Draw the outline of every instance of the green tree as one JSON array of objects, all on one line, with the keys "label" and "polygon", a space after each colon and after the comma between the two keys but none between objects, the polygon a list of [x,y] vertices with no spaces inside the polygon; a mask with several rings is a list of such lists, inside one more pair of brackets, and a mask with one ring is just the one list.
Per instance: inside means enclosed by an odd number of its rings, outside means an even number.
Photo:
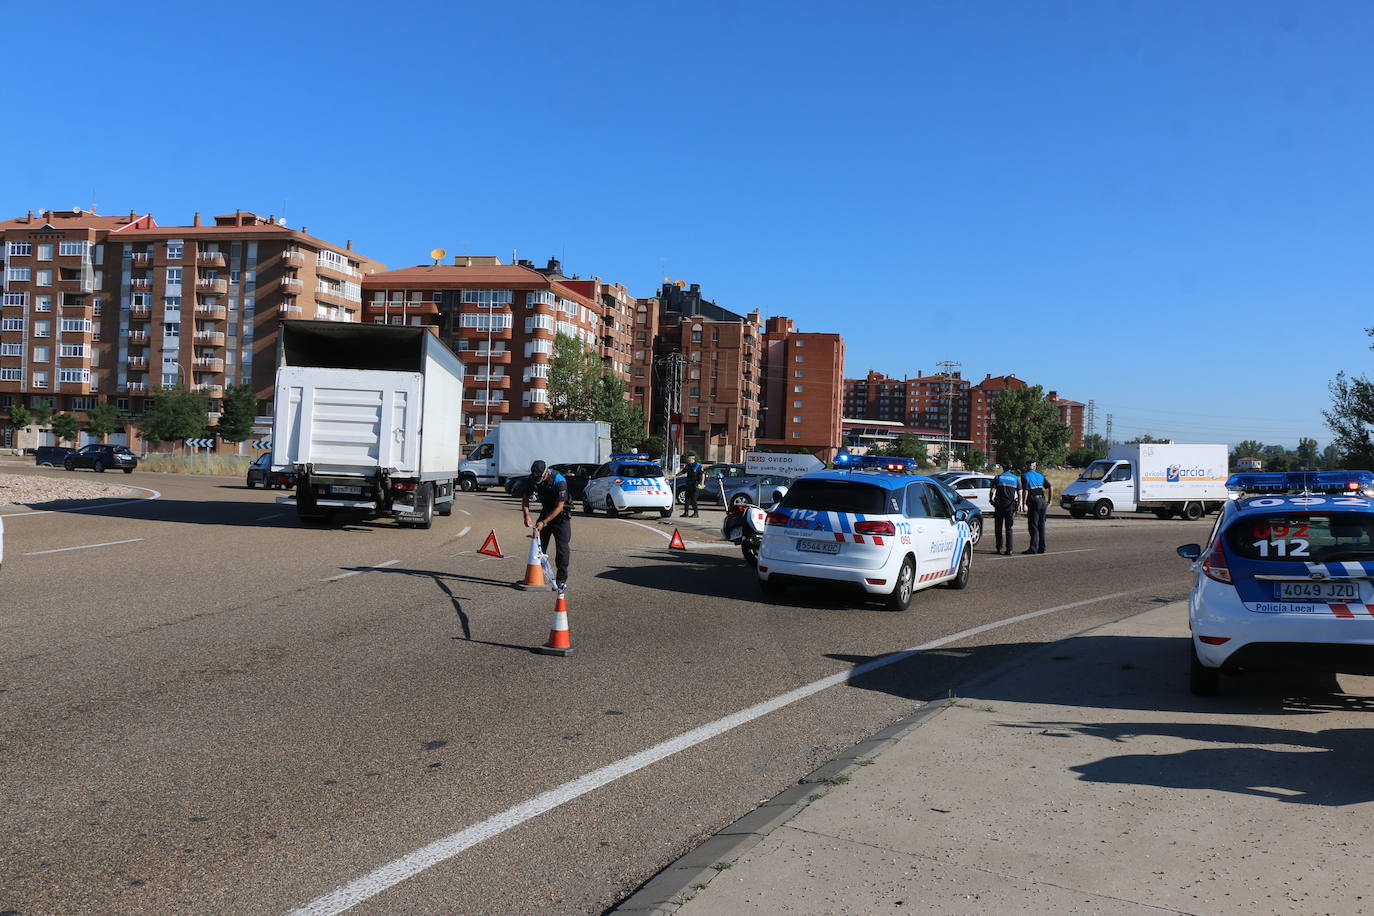
[{"label": "green tree", "polygon": [[227,388],[222,402],[221,413],[215,432],[225,441],[239,443],[252,437],[257,405],[257,400],[251,384],[244,383]]},{"label": "green tree", "polygon": [[547,383],[550,409],[548,417],[554,420],[589,420],[594,418],[596,407],[596,390],[602,367],[596,355],[575,338],[561,333],[556,336],[553,357],[550,363]]},{"label": "green tree", "polygon": [[1047,466],[1061,464],[1067,453],[1067,445],[1072,433],[1071,428],[1059,421],[1059,408],[1047,399],[1042,386],[1036,385],[1018,389],[1004,389],[998,399],[995,419],[990,428],[990,438],[994,442],[999,462],[1018,467],[1024,467],[1033,460]]},{"label": "green tree", "polygon": [[145,438],[157,442],[168,442],[205,435],[209,401],[207,397],[180,389],[158,393],[152,398],[150,404],[145,400],[145,415],[138,420],[139,428]]},{"label": "green tree", "polygon": [[1283,446],[1275,445],[1269,445],[1264,447],[1260,456],[1263,461],[1264,469],[1268,471],[1288,471],[1292,463],[1289,453]]},{"label": "green tree", "polygon": [[1294,460],[1298,468],[1317,468],[1320,464],[1318,444],[1315,439],[1303,437],[1299,439],[1297,447],[1294,453]]},{"label": "green tree", "polygon": [[120,412],[111,404],[103,402],[95,404],[88,412],[88,419],[86,425],[90,432],[103,440],[109,435],[120,430],[122,426],[122,420]]},{"label": "green tree", "polygon": [[667,442],[664,437],[657,435],[652,435],[642,440],[641,450],[652,458],[657,459],[666,454],[667,446]]},{"label": "green tree", "polygon": [[[1374,424],[1374,383],[1364,376],[1352,377],[1340,371],[1329,387],[1332,398],[1332,407],[1322,412],[1326,423],[1333,433],[1333,444],[1340,450],[1342,467],[1358,469],[1374,468],[1374,441],[1371,437],[1371,428]],[[1366,329],[1369,334],[1373,329]]]},{"label": "green tree", "polygon": [[1064,462],[1071,467],[1084,467],[1096,460],[1107,457],[1108,449],[1105,438],[1096,434],[1084,435],[1082,445],[1068,454]]},{"label": "green tree", "polygon": [[971,471],[981,471],[987,467],[987,455],[980,449],[974,449],[970,452],[966,462],[967,468]]},{"label": "green tree", "polygon": [[1262,458],[1266,448],[1264,444],[1256,440],[1243,440],[1238,442],[1230,454],[1230,465],[1234,469],[1238,460],[1242,458]]},{"label": "green tree", "polygon": [[34,421],[33,415],[28,408],[21,404],[16,403],[9,408],[9,425],[16,433],[32,424]]},{"label": "green tree", "polygon": [[1145,433],[1126,441],[1126,444],[1157,443],[1168,443],[1170,440],[1163,438],[1158,438],[1148,433]]},{"label": "green tree", "polygon": [[626,400],[626,386],[624,380],[612,372],[604,369],[595,383],[591,419],[610,423],[613,448],[617,451],[625,451],[633,449],[643,440],[645,431],[645,417],[641,407]]},{"label": "green tree", "polygon": [[1334,442],[1329,444],[1322,450],[1321,459],[1321,467],[1326,470],[1341,469],[1342,455],[1338,446]]},{"label": "green tree", "polygon": [[907,434],[901,435],[886,443],[875,446],[870,450],[870,454],[882,457],[895,457],[915,459],[920,467],[926,467],[930,465],[926,443],[917,436]]},{"label": "green tree", "polygon": [[78,418],[74,414],[64,412],[57,415],[52,420],[51,426],[56,441],[66,440],[76,445],[81,425]]},{"label": "green tree", "polygon": [[45,428],[50,427],[55,411],[51,406],[45,404],[32,407],[33,422],[40,428]]}]

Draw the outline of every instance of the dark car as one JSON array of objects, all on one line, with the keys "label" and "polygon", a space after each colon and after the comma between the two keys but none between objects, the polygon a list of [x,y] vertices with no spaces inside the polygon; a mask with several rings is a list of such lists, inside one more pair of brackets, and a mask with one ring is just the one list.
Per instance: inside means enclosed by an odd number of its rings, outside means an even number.
[{"label": "dark car", "polygon": [[131,474],[138,464],[137,456],[125,446],[101,444],[90,444],[64,457],[63,466],[69,471],[78,468],[89,468],[101,473],[108,469],[119,469]]},{"label": "dark car", "polygon": [[568,486],[568,493],[570,501],[580,501],[585,495],[586,486],[588,481],[598,468],[598,464],[573,463],[552,465],[550,469],[558,472],[566,479]]},{"label": "dark car", "polygon": [[247,471],[246,480],[246,487],[251,488],[261,486],[267,489],[281,488],[290,489],[295,487],[296,481],[296,474],[291,471],[273,471],[271,465],[271,453],[264,453],[254,460]]},{"label": "dark car", "polygon": [[953,504],[956,510],[965,510],[969,512],[968,524],[971,532],[970,546],[974,546],[980,541],[983,534],[984,526],[983,513],[981,508],[952,486],[937,478],[933,478]]},{"label": "dark car", "polygon": [[62,465],[66,457],[74,452],[73,448],[54,446],[43,446],[37,448],[35,452],[35,465],[55,467]]}]

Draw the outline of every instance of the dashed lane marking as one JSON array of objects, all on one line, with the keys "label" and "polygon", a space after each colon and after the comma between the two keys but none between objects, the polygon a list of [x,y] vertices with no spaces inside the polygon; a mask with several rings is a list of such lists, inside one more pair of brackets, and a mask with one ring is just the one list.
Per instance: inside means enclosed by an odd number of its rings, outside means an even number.
[{"label": "dashed lane marking", "polygon": [[456,537],[460,538],[468,534],[472,530],[472,526],[466,526],[459,531]]},{"label": "dashed lane marking", "polygon": [[344,573],[321,580],[323,582],[333,582],[374,570],[392,566],[400,562],[399,560],[391,560],[365,568]]},{"label": "dashed lane marking", "polygon": [[463,515],[471,517],[473,515],[469,510],[462,509],[457,510]]},{"label": "dashed lane marking", "polygon": [[860,664],[736,712],[583,775],[488,818],[428,844],[386,864],[290,912],[289,916],[334,916],[482,842],[645,767],[824,690],[924,652],[1006,626],[1063,611],[1131,595],[1152,585],[1034,611],[975,627]]},{"label": "dashed lane marking", "polygon": [[145,538],[135,538],[116,541],[52,549],[25,553],[24,556],[33,556],[71,551],[88,549],[125,544],[143,541]]}]

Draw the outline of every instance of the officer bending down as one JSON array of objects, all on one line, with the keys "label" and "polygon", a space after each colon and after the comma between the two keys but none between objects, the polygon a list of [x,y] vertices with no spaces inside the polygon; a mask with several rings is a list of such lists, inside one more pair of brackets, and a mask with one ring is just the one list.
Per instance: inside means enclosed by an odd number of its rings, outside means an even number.
[{"label": "officer bending down", "polygon": [[1011,555],[1013,540],[1013,521],[1020,498],[1020,480],[1010,467],[998,463],[995,468],[999,473],[994,477],[990,497],[994,511],[996,550],[998,554]]},{"label": "officer bending down", "polygon": [[[560,591],[566,588],[570,562],[571,542],[571,513],[567,511],[568,497],[567,481],[560,473],[548,470],[543,460],[536,460],[531,464],[530,475],[531,485],[526,491],[522,499],[522,511],[525,525],[533,528],[540,541],[542,550],[548,555],[550,538],[554,540],[557,548],[556,559],[555,587]],[[538,519],[531,527],[530,502],[533,496],[538,496],[541,506]]]},{"label": "officer bending down", "polygon": [[1030,542],[1030,548],[1022,553],[1029,554],[1041,554],[1045,552],[1045,524],[1047,508],[1052,495],[1052,488],[1046,477],[1038,471],[1036,462],[1029,462],[1027,471],[1022,475],[1022,503],[1027,515],[1027,523]]}]

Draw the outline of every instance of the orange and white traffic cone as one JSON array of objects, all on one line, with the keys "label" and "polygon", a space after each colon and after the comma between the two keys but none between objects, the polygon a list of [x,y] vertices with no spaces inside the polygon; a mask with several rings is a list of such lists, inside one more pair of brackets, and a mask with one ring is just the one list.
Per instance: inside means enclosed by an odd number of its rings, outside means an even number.
[{"label": "orange and white traffic cone", "polygon": [[516,583],[515,587],[524,590],[549,591],[553,588],[548,582],[544,574],[544,563],[542,551],[538,537],[532,535],[530,539],[530,546],[524,578],[522,582]]},{"label": "orange and white traffic cone", "polygon": [[574,654],[574,649],[571,643],[566,604],[565,592],[558,592],[550,632],[547,643],[534,649],[541,654],[556,655],[566,657]]}]

